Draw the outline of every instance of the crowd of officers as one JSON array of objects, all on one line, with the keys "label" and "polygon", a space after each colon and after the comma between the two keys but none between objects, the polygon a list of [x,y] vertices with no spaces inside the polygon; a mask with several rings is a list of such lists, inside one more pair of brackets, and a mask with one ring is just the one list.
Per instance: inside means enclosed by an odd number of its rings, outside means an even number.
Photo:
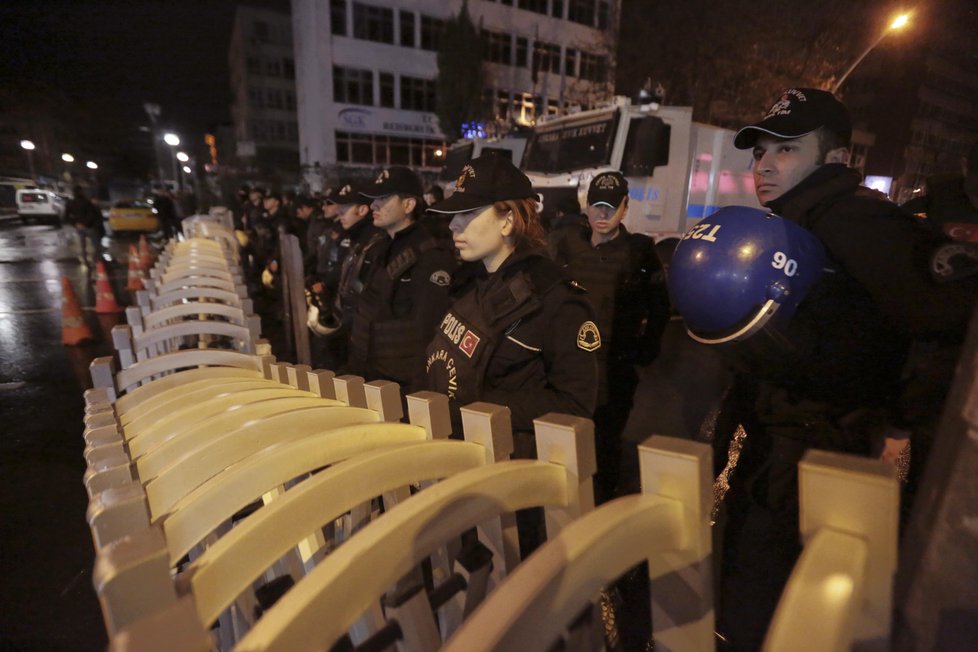
[{"label": "crowd of officers", "polygon": [[[235,217],[253,296],[265,298],[263,320],[277,318],[278,239],[282,233],[297,235],[303,251],[313,363],[317,367],[400,383],[405,393],[430,388],[449,394],[455,425],[460,425],[459,407],[480,399],[509,406],[520,446],[530,446],[533,419],[553,410],[596,419],[600,473],[596,484],[599,503],[614,496],[618,473],[619,442],[637,382],[636,367],[654,359],[661,334],[670,314],[661,266],[650,237],[629,233],[621,223],[628,208],[628,186],[620,172],[606,172],[593,179],[586,209],[564,207],[572,224],[545,231],[529,180],[504,157],[489,154],[466,165],[453,196],[442,200],[439,188],[424,190],[420,178],[407,167],[389,167],[371,182],[344,181],[318,198],[286,196],[243,187]],[[496,232],[505,225],[505,234],[469,227],[480,209],[493,208],[505,218],[491,220]],[[497,270],[486,262],[499,257]]]},{"label": "crowd of officers", "polygon": [[[506,157],[489,153],[466,164],[448,199],[426,193],[418,176],[407,168],[389,167],[371,182],[344,181],[319,199],[285,197],[248,188],[235,215],[253,294],[275,287],[278,233],[294,233],[303,244],[315,367],[398,382],[405,393],[428,389],[449,395],[456,432],[461,432],[459,407],[480,400],[510,407],[518,455],[532,456],[532,419],[552,411],[594,419],[598,462],[594,493],[599,504],[636,486],[620,444],[639,381],[636,370],[656,361],[671,315],[663,264],[672,250],[622,225],[629,204],[627,180],[617,171],[602,172],[591,180],[584,208],[566,200],[545,230],[530,181]],[[717,397],[712,434],[718,471],[738,430],[743,462],[731,478],[720,582],[718,628],[728,649],[756,649],[798,552],[796,465],[803,451],[811,446],[887,458],[917,432],[927,433],[913,443],[923,454],[929,446],[963,332],[974,304],[975,284],[943,285],[929,277],[920,253],[932,242],[909,215],[880,195],[861,187],[859,175],[846,166],[851,130],[847,111],[831,94],[813,89],[788,89],[763,120],[738,132],[736,146],[752,150],[759,203],[811,231],[823,244],[834,267],[828,281],[803,305],[795,332],[805,336],[766,364],[762,356],[743,362],[744,346],[729,357],[727,392]],[[946,354],[914,365],[911,344],[917,341]],[[703,347],[690,341],[666,338],[678,347]],[[646,621],[632,643],[647,636]],[[914,387],[908,373],[924,380]]]}]

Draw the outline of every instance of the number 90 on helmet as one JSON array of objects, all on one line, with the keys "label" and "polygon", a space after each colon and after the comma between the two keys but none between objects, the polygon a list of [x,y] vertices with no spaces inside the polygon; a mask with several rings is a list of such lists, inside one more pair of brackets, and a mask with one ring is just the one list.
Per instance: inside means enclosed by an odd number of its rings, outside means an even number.
[{"label": "number 90 on helmet", "polygon": [[827,270],[828,260],[823,245],[813,234],[797,224],[764,210],[738,206],[730,206],[721,209],[703,220],[684,234],[674,253],[668,273],[668,286],[674,307],[684,319],[687,331],[692,338],[707,345],[745,340],[768,326],[783,326],[789,321],[804,298]]}]

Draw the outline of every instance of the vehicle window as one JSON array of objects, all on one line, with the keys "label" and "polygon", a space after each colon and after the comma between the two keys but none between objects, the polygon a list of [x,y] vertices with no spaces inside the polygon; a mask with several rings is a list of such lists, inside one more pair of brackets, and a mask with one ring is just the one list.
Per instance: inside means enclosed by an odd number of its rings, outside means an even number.
[{"label": "vehicle window", "polygon": [[525,171],[556,173],[575,169],[607,165],[610,161],[618,117],[617,113],[597,117],[594,121],[550,128],[545,127],[535,131],[529,143],[523,163]]},{"label": "vehicle window", "polygon": [[147,209],[152,208],[151,205],[146,202],[135,200],[130,200],[128,201],[123,201],[117,202],[114,206],[114,208],[127,209],[132,208],[143,209]]},{"label": "vehicle window", "polygon": [[669,156],[669,147],[671,128],[660,118],[656,116],[645,116],[634,119],[630,122],[622,159],[622,170],[626,176],[652,176],[655,167],[668,165]]},{"label": "vehicle window", "polygon": [[47,197],[44,193],[36,192],[25,192],[20,195],[21,201],[25,203],[44,203],[47,201]]}]

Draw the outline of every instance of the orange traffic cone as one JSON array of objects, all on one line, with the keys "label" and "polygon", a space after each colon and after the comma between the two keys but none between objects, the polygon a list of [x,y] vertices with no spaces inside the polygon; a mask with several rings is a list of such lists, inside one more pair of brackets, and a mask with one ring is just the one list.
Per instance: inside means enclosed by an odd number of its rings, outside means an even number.
[{"label": "orange traffic cone", "polygon": [[145,289],[143,281],[144,275],[140,262],[140,257],[135,245],[129,245],[128,268],[127,291],[134,292]]},{"label": "orange traffic cone", "polygon": [[122,310],[116,301],[103,261],[98,261],[96,267],[96,299],[95,312],[99,314],[108,314],[121,312]]},{"label": "orange traffic cone", "polygon": [[84,320],[83,314],[73,287],[67,277],[62,276],[62,323],[63,331],[62,335],[63,345],[75,345],[94,339],[92,332]]},{"label": "orange traffic cone", "polygon": [[153,255],[148,245],[145,234],[141,234],[139,241],[139,260],[142,271],[148,275],[153,263]]}]

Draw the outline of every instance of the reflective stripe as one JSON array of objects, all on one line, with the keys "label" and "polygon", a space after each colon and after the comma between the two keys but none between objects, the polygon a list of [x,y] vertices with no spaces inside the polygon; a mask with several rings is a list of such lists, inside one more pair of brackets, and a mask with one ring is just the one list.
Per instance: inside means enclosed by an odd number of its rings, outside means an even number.
[{"label": "reflective stripe", "polygon": [[524,343],[520,341],[509,335],[506,335],[507,339],[511,341],[521,347],[527,350],[540,353],[543,350],[540,348],[534,347]]}]

